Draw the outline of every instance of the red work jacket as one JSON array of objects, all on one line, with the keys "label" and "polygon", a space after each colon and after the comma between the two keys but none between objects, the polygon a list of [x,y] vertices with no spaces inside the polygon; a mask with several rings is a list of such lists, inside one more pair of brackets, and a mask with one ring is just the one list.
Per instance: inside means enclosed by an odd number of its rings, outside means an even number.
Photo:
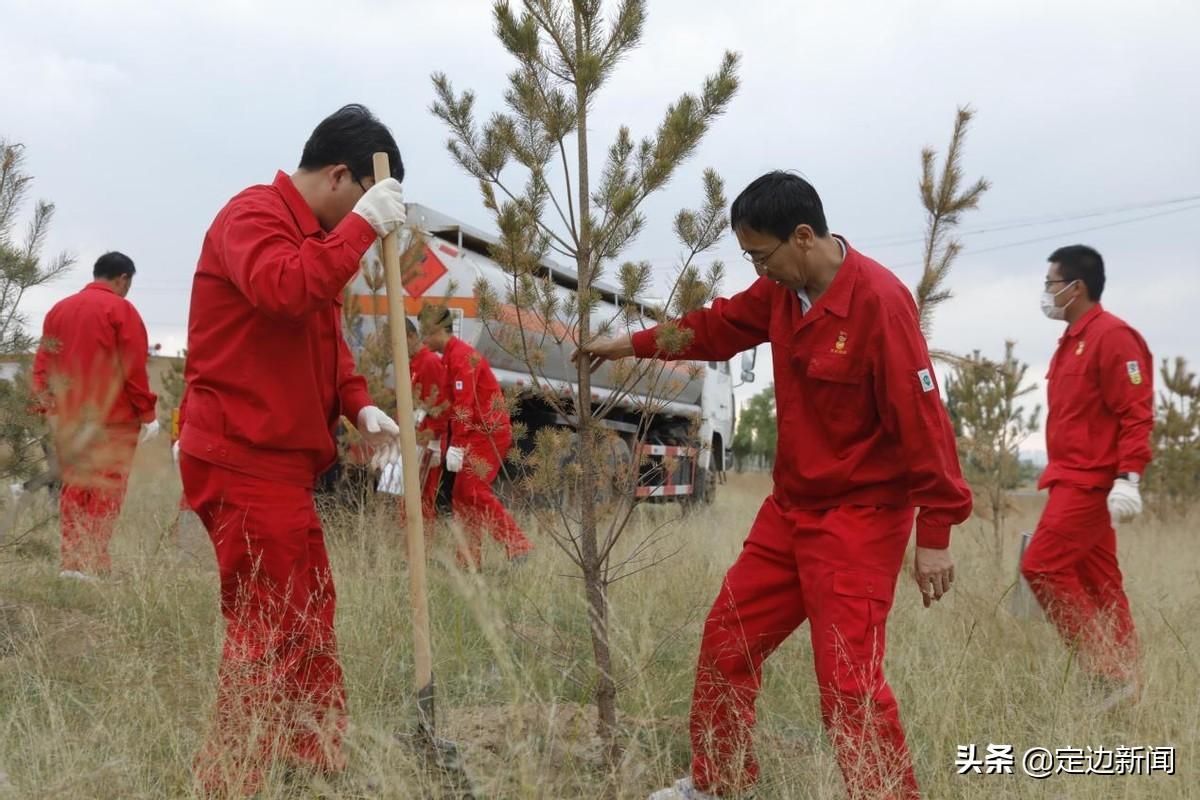
[{"label": "red work jacket", "polygon": [[444,418],[449,430],[451,443],[455,446],[465,446],[472,443],[482,445],[489,441],[506,449],[511,436],[510,420],[500,386],[486,359],[472,347],[457,337],[451,337],[444,350],[443,357],[445,380],[442,396],[448,399],[449,407]]},{"label": "red work jacket", "polygon": [[1049,463],[1039,482],[1041,489],[1060,480],[1090,488],[1110,489],[1118,472],[1143,473],[1152,456],[1151,435],[1154,420],[1153,363],[1151,354],[1143,338],[1131,326],[1097,305],[1069,327],[1059,343],[1048,373],[1048,409],[1046,432]]},{"label": "red work jacket", "polygon": [[415,405],[427,413],[418,430],[431,432],[436,439],[440,436],[440,431],[444,426],[441,421],[447,406],[443,399],[445,379],[445,369],[441,358],[427,347],[422,347],[410,360],[410,371]]},{"label": "red work jacket", "polygon": [[[846,245],[846,258],[828,289],[805,314],[795,291],[762,277],[744,291],[684,317],[679,323],[694,334],[688,346],[670,359],[727,360],[739,352],[769,341],[772,347],[779,437],[774,473],[774,495],[785,508],[822,509],[844,505],[918,507],[917,542],[922,547],[947,548],[952,525],[962,523],[972,512],[972,494],[961,475],[952,428],[940,395],[911,293],[890,271]],[[638,357],[652,357],[659,351],[654,328],[633,334],[633,346]]]},{"label": "red work jacket", "polygon": [[150,388],[147,374],[148,338],[142,319],[132,304],[118,295],[105,283],[97,281],[89,284],[81,291],[55,304],[45,318],[42,341],[35,357],[33,372],[33,387],[42,409],[59,417],[60,426],[96,419],[110,425],[136,426],[154,420],[157,398]]},{"label": "red work jacket", "polygon": [[342,414],[355,423],[360,410],[372,402],[342,335],[341,293],[358,269],[361,257],[377,236],[366,220],[351,212],[332,232],[325,232],[288,175],[279,172],[273,184],[254,186],[238,194],[220,211],[206,235],[193,283],[189,323],[186,372],[187,394],[182,412],[181,451],[195,458],[269,480],[308,486],[336,460],[334,429]]}]

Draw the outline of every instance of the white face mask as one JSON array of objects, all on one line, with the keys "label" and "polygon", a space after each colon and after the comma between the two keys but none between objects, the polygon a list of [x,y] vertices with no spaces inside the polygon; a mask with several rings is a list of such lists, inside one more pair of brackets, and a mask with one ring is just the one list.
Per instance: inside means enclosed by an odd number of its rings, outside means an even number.
[{"label": "white face mask", "polygon": [[1066,310],[1070,304],[1074,302],[1074,298],[1065,305],[1060,307],[1056,305],[1056,299],[1058,295],[1065,291],[1073,285],[1076,281],[1072,281],[1057,292],[1044,291],[1040,300],[1041,309],[1045,316],[1053,320],[1064,320],[1066,317]]}]

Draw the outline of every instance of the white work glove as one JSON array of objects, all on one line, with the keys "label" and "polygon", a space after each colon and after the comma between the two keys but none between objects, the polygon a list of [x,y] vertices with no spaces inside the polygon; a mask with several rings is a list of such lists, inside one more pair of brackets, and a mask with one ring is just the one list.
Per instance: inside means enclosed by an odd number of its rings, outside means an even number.
[{"label": "white work glove", "polygon": [[1142,512],[1143,506],[1138,485],[1126,479],[1117,478],[1107,497],[1107,506],[1113,521],[1118,522],[1123,522],[1131,520]]},{"label": "white work glove", "polygon": [[376,406],[367,406],[360,411],[357,422],[357,429],[373,452],[371,463],[372,467],[381,468],[386,464],[400,461],[400,447],[398,439],[399,427],[388,415]]},{"label": "white work glove", "polygon": [[395,178],[388,178],[374,184],[355,205],[353,211],[367,221],[381,238],[400,229],[406,221],[406,208],[404,204],[401,184]]},{"label": "white work glove", "polygon": [[465,455],[465,451],[463,447],[452,446],[447,449],[445,459],[445,466],[448,471],[452,473],[459,473],[464,465]]},{"label": "white work glove", "polygon": [[174,463],[178,468],[180,459],[180,444],[177,440],[172,447],[172,455]]},{"label": "white work glove", "polygon": [[401,497],[405,495],[403,464],[400,459],[382,464],[380,475],[377,486],[378,491]]},{"label": "white work glove", "polygon": [[141,430],[137,444],[144,444],[158,435],[161,427],[157,418],[150,422],[141,424]]},{"label": "white work glove", "polygon": [[414,412],[414,424],[417,428],[422,424],[426,417],[427,413],[425,409],[418,408]]},{"label": "white work glove", "polygon": [[430,454],[429,459],[429,465],[431,468],[435,468],[441,465],[442,457],[440,444],[440,440],[434,440],[427,443],[427,448]]}]

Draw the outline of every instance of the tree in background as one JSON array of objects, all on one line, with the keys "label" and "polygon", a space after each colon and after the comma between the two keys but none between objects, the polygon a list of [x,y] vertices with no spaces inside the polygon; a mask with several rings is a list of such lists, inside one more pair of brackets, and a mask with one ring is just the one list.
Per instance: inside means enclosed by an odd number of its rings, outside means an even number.
[{"label": "tree in background", "polygon": [[181,405],[185,387],[186,348],[181,353],[179,358],[172,359],[161,377],[161,387],[158,393],[158,412],[160,423],[168,432],[173,430],[174,417]]},{"label": "tree in background", "polygon": [[[922,330],[928,339],[932,329],[933,314],[938,307],[953,296],[946,283],[953,263],[962,251],[962,245],[953,233],[960,223],[963,212],[977,208],[982,195],[990,188],[990,183],[982,177],[965,189],[961,163],[965,147],[966,132],[975,112],[968,106],[962,106],[958,110],[949,146],[939,175],[936,164],[937,152],[929,146],[921,152],[922,172],[919,189],[927,220],[923,259],[923,270],[915,292]],[[954,362],[955,355],[938,351],[930,351],[934,359]]]},{"label": "tree in background", "polygon": [[1164,358],[1160,370],[1162,383],[1159,392],[1153,436],[1155,456],[1148,470],[1146,487],[1156,513],[1164,518],[1183,513],[1194,505],[1200,493],[1200,384],[1195,373],[1189,371],[1187,361],[1182,357],[1176,357],[1173,363]]},{"label": "tree in background", "polygon": [[740,473],[747,466],[757,469],[770,469],[774,464],[777,442],[777,427],[774,385],[753,396],[741,413],[732,446],[737,463],[737,469]]},{"label": "tree in background", "polygon": [[979,351],[957,360],[946,383],[947,406],[954,427],[964,474],[977,496],[982,498],[992,525],[993,541],[998,551],[1002,548],[1003,523],[1009,508],[1008,493],[1020,484],[1023,474],[1019,453],[1020,444],[1037,430],[1041,408],[1025,409],[1020,400],[1038,388],[1036,384],[1023,385],[1029,365],[1014,357],[1014,341],[1005,342],[1005,354],[1002,361],[996,362],[981,356]]},{"label": "tree in background", "polygon": [[55,209],[53,204],[44,200],[36,201],[22,240],[14,238],[13,232],[34,177],[23,171],[24,146],[0,138],[0,356],[8,361],[20,359],[20,369],[11,381],[0,381],[0,449],[4,454],[1,468],[5,478],[26,477],[46,461],[46,451],[42,448],[48,437],[44,419],[30,408],[30,356],[38,341],[27,332],[28,320],[20,306],[28,290],[45,285],[64,275],[74,262],[74,258],[64,253],[45,260],[42,253]]},{"label": "tree in background", "polygon": [[[685,94],[669,107],[655,134],[637,142],[624,126],[609,147],[598,180],[591,170],[593,110],[597,94],[622,59],[641,42],[646,14],[646,0],[620,0],[606,20],[601,0],[524,0],[520,14],[503,0],[493,6],[496,36],[517,62],[504,97],[508,110],[492,114],[482,128],[476,123],[474,93],[456,94],[446,75],[432,76],[437,97],[432,110],[452,132],[448,148],[455,161],[480,184],[484,205],[493,213],[501,241],[490,254],[513,278],[504,298],[485,283],[475,286],[481,314],[496,342],[524,362],[535,387],[543,388],[541,355],[550,344],[566,353],[619,325],[638,324],[646,310],[633,301],[651,284],[650,264],[623,263],[617,273],[625,314],[607,321],[593,317],[599,298],[595,285],[646,224],[640,208],[647,197],[665,185],[730,102],[737,88],[737,56],[729,52],[698,95]],[[544,400],[573,423],[575,433],[544,430],[527,462],[534,482],[572,484],[579,516],[565,512],[549,532],[582,573],[596,673],[594,695],[610,772],[622,753],[616,726],[617,681],[609,639],[609,586],[629,569],[629,559],[616,563],[611,557],[635,505],[603,484],[615,472],[636,475],[637,465],[624,451],[626,444],[597,422],[634,386],[640,395],[670,395],[672,367],[633,364],[610,366],[612,382],[625,388],[593,408],[590,366],[583,360],[577,374],[578,397],[545,387]],[[685,250],[673,293],[663,312],[677,315],[711,300],[723,271],[719,263],[702,272],[695,260],[714,245],[727,227],[722,181],[710,170],[704,177],[705,198],[701,210],[679,212],[674,229]],[[576,268],[577,291],[565,298],[542,266],[550,252],[568,260]],[[659,346],[675,353],[687,343],[683,331],[667,325]],[[612,522],[602,527],[601,502],[618,498]],[[505,169],[519,166],[525,186],[514,185]],[[624,457],[629,465],[611,468]],[[573,453],[566,469],[564,453]]]}]

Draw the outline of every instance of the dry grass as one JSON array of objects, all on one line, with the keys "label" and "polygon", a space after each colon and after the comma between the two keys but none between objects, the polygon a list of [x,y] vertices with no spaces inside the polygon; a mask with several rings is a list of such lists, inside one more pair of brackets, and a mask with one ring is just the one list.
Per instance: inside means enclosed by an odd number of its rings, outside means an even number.
[{"label": "dry grass", "polygon": [[[1121,554],[1138,626],[1147,652],[1148,693],[1139,707],[1106,715],[1086,711],[1087,694],[1066,653],[1045,623],[1014,619],[1004,598],[1015,575],[1015,532],[998,558],[977,522],[958,532],[954,548],[961,570],[955,592],[937,608],[924,612],[914,585],[904,579],[891,620],[887,672],[900,701],[920,779],[929,798],[1182,798],[1200,796],[1197,731],[1200,726],[1200,577],[1192,525],[1163,526],[1147,521],[1121,530]],[[221,633],[215,574],[203,545],[192,555],[169,535],[178,488],[173,478],[152,483],[149,476],[171,473],[160,463],[137,473],[113,552],[120,582],[97,587],[56,580],[56,532],[52,523],[30,535],[19,548],[0,551],[0,798],[171,798],[191,796],[189,764],[207,726]],[[566,576],[567,560],[532,530],[541,547],[532,562],[515,572],[495,565],[479,580],[433,569],[431,579],[442,732],[464,744],[471,769],[486,798],[588,798],[598,796],[597,748],[587,704],[588,651],[577,581]],[[629,748],[619,788],[623,798],[639,798],[687,771],[686,716],[700,623],[769,485],[763,478],[746,476],[723,488],[719,504],[675,526],[674,544],[684,547],[670,562],[615,587],[614,633],[624,687],[620,699]],[[353,797],[368,777],[382,781],[385,798],[417,798],[431,785],[412,754],[392,742],[390,734],[411,724],[407,583],[401,536],[379,512],[331,518],[329,536],[339,594],[338,629],[350,696],[351,780],[328,796]],[[802,630],[769,659],[760,705],[760,752],[765,770],[759,798],[836,798],[842,793],[832,754],[820,728],[808,637]],[[1094,777],[957,776],[953,765],[957,744],[1055,746],[1175,745],[1176,776]],[[290,788],[273,779],[263,798],[310,797],[314,790]],[[638,525],[656,525],[678,515],[677,508],[647,508]],[[1020,513],[1013,532],[1032,524],[1036,507]]]}]

